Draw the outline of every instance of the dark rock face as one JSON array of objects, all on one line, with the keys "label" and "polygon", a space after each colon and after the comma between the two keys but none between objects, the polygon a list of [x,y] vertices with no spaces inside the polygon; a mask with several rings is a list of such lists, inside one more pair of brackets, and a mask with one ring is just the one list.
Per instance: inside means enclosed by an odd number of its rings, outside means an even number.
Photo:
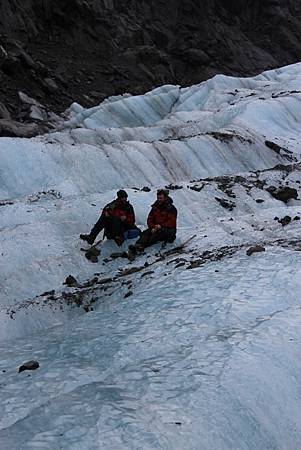
[{"label": "dark rock face", "polygon": [[0,99],[15,117],[18,112],[17,90],[21,90],[38,100],[54,111],[62,111],[75,99],[87,107],[98,102],[108,95],[126,92],[141,93],[164,83],[194,84],[219,73],[238,75],[251,75],[267,69],[285,65],[300,60],[301,3],[293,0],[217,0],[153,0],[44,0],[40,2],[33,0],[2,0],[0,4]]}]

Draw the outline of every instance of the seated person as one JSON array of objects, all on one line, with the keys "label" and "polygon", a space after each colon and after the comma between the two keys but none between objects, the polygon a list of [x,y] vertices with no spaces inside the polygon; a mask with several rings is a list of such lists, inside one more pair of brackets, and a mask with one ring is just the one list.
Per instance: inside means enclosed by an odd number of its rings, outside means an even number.
[{"label": "seated person", "polygon": [[173,200],[169,196],[169,191],[161,189],[157,191],[157,200],[152,206],[151,210],[148,216],[147,222],[148,228],[144,231],[142,233],[135,245],[129,246],[129,252],[133,254],[141,252],[147,247],[151,246],[159,242],[172,242],[176,239],[177,217],[177,210],[173,204]]},{"label": "seated person", "polygon": [[128,197],[127,193],[123,190],[119,190],[117,193],[117,198],[105,206],[99,219],[92,229],[89,234],[81,234],[80,237],[91,245],[93,244],[98,234],[104,229],[104,237],[114,240],[118,246],[122,245],[125,239],[130,239],[140,236],[140,229],[135,224],[135,215],[133,207],[127,199]]}]

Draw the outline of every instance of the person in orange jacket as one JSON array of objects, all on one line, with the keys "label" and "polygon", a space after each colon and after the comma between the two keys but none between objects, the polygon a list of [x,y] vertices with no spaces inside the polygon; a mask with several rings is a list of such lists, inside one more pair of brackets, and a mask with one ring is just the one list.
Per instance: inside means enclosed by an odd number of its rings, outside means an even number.
[{"label": "person in orange jacket", "polygon": [[104,229],[104,236],[108,239],[113,239],[119,247],[123,243],[125,239],[138,237],[140,234],[140,230],[135,224],[135,215],[133,207],[127,200],[128,196],[125,190],[119,190],[117,193],[117,198],[105,206],[99,219],[92,229],[89,234],[81,234],[80,237],[91,245],[93,244],[98,234]]},{"label": "person in orange jacket", "polygon": [[157,191],[157,201],[153,204],[147,219],[148,228],[144,231],[142,233],[135,245],[129,246],[129,249],[132,254],[143,251],[147,247],[151,246],[159,242],[172,242],[176,239],[177,225],[177,210],[173,204],[173,200],[169,196],[169,191],[167,190],[161,189]]}]

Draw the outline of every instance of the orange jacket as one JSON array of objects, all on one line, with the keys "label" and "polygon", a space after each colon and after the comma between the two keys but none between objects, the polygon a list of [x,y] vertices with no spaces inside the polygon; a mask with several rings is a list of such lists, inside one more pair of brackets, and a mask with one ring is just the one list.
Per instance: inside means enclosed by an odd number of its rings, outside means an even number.
[{"label": "orange jacket", "polygon": [[155,225],[159,225],[163,228],[169,228],[176,229],[177,225],[177,210],[173,204],[172,198],[168,197],[166,202],[160,205],[157,200],[152,206],[152,208],[148,216],[147,222],[148,228],[152,229]]}]

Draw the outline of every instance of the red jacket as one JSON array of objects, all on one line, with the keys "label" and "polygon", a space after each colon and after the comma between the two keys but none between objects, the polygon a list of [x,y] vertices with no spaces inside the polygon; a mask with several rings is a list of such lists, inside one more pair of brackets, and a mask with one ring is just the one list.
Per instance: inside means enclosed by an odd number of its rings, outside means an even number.
[{"label": "red jacket", "polygon": [[148,216],[147,222],[148,228],[152,229],[155,225],[159,225],[164,228],[176,229],[177,225],[177,210],[173,204],[172,200],[169,196],[167,200],[164,204],[159,204],[157,200],[152,206],[152,208]]},{"label": "red jacket", "polygon": [[135,215],[134,210],[132,206],[129,202],[123,203],[121,202],[117,199],[106,205],[102,212],[102,217],[115,217],[120,218],[123,216],[127,217],[126,218],[125,222],[129,225],[135,225]]}]

